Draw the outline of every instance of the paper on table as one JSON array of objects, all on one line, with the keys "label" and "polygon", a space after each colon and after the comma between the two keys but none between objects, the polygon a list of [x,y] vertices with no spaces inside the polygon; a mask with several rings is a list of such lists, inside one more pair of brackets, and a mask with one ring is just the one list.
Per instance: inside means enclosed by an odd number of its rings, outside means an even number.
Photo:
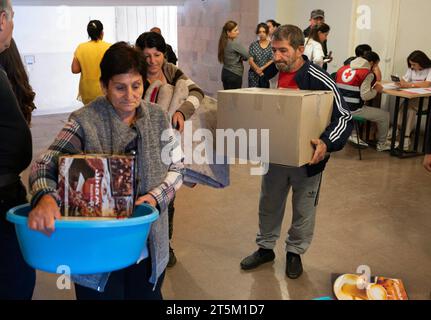
[{"label": "paper on table", "polygon": [[401,89],[401,90],[409,93],[420,94],[431,94],[431,88],[407,88],[405,89]]},{"label": "paper on table", "polygon": [[387,90],[398,90],[399,88],[399,86],[398,86],[393,82],[389,83],[386,83],[382,84],[383,88]]}]

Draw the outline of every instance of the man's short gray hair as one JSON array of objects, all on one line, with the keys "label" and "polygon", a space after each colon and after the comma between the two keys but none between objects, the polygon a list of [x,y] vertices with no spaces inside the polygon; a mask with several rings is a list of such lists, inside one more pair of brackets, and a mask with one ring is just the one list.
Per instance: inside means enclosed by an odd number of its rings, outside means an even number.
[{"label": "man's short gray hair", "polygon": [[289,41],[290,46],[292,46],[295,50],[304,45],[304,37],[303,32],[299,27],[292,25],[283,25],[279,27],[278,27],[274,33],[273,34],[272,40],[279,41]]},{"label": "man's short gray hair", "polygon": [[7,17],[10,18],[11,13],[12,9],[11,4],[11,0],[0,0],[0,12],[2,11],[6,13]]}]

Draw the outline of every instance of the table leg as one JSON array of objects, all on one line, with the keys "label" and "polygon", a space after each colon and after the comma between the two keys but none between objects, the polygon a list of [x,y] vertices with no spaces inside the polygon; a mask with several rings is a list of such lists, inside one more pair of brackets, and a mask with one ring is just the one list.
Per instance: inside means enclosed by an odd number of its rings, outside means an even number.
[{"label": "table leg", "polygon": [[404,152],[404,141],[407,122],[408,105],[409,99],[405,98],[403,104],[404,109],[403,110],[402,124],[401,128],[400,137],[399,147],[400,153],[398,153],[402,156]]},{"label": "table leg", "polygon": [[421,97],[420,99],[419,106],[417,114],[417,120],[415,133],[414,148],[413,150],[417,152],[419,140],[420,133],[420,129],[422,116],[423,105],[424,101],[424,97]]},{"label": "table leg", "polygon": [[397,96],[396,99],[395,107],[394,111],[394,115],[392,131],[391,148],[391,155],[395,155],[395,147],[396,135],[398,124],[398,118],[400,102],[400,97]]}]

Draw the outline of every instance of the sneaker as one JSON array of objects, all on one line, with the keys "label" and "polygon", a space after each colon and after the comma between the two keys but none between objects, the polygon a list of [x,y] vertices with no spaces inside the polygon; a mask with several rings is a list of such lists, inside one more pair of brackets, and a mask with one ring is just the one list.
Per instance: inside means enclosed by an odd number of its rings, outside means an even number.
[{"label": "sneaker", "polygon": [[291,279],[295,279],[299,278],[302,274],[303,273],[303,269],[300,255],[291,252],[287,252],[286,257],[286,275]]},{"label": "sneaker", "polygon": [[[355,135],[350,135],[348,139],[348,141],[356,145],[358,145],[358,143],[357,136]],[[359,145],[361,146],[368,147],[368,144],[364,141],[361,139],[359,139]]]},{"label": "sneaker", "polygon": [[273,250],[271,249],[267,249],[259,248],[257,251],[243,259],[240,264],[241,268],[241,269],[246,270],[254,269],[262,264],[272,261],[275,259],[275,255]]},{"label": "sneaker", "polygon": [[177,260],[175,254],[174,255],[174,250],[173,250],[170,245],[169,248],[169,260],[167,266],[168,267],[172,267],[176,264]]},{"label": "sneaker", "polygon": [[[378,142],[376,146],[376,150],[379,152],[385,151],[389,151],[391,148],[391,143],[387,141],[383,143]],[[395,147],[396,149],[396,146]]]}]

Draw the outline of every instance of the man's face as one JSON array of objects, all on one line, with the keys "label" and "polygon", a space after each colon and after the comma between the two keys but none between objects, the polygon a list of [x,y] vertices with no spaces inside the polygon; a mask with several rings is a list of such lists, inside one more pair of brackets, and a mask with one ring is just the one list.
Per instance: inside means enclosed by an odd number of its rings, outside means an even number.
[{"label": "man's face", "polygon": [[290,45],[289,41],[285,40],[279,41],[273,40],[271,44],[272,44],[273,56],[274,61],[278,70],[284,72],[290,72],[298,68],[302,59],[302,55],[305,47],[301,46],[295,49]]},{"label": "man's face", "polygon": [[13,27],[14,29],[13,18],[14,14],[13,10],[11,6],[8,7],[10,8],[5,11],[0,12],[0,52],[2,52],[7,49],[10,45],[10,44],[12,37]]},{"label": "man's face", "polygon": [[324,18],[322,17],[319,17],[315,18],[311,18],[310,20],[310,24],[312,27],[316,25],[320,25],[324,22]]}]

